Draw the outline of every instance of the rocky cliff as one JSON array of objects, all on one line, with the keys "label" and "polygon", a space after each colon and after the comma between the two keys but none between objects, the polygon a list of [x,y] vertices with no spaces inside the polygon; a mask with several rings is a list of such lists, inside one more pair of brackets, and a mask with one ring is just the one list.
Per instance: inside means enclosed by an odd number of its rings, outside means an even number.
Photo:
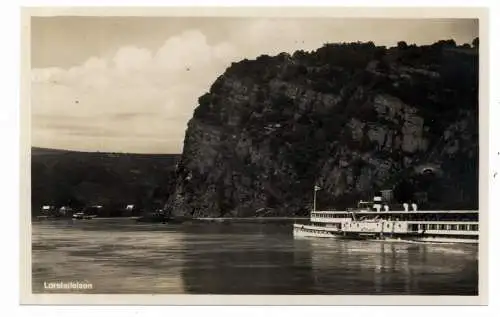
[{"label": "rocky cliff", "polygon": [[328,44],[310,53],[298,51],[291,55],[283,53],[275,57],[265,56],[232,64],[214,83],[209,92],[199,98],[199,105],[188,125],[182,156],[177,168],[175,190],[166,206],[175,216],[225,216],[306,215],[312,204],[312,190],[315,183],[323,189],[318,192],[318,209],[347,207],[381,189],[392,188],[397,201],[416,201],[424,208],[478,208],[478,48],[467,45],[458,46],[450,39],[427,46],[406,45],[403,41],[393,48],[378,47],[371,43]]}]

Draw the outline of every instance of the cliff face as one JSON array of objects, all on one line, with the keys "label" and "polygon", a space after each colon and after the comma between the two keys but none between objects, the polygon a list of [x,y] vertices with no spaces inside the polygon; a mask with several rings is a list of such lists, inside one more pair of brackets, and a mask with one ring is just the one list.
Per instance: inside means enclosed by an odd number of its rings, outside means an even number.
[{"label": "cliff face", "polygon": [[317,209],[345,208],[361,198],[369,199],[375,190],[393,188],[397,201],[415,201],[428,208],[478,208],[478,48],[457,47],[453,41],[442,41],[429,46],[408,46],[402,42],[394,48],[377,47],[371,43],[327,45],[311,53],[299,51],[292,55],[282,54],[275,57],[262,56],[252,61],[246,60],[233,64],[215,82],[208,93],[199,98],[199,105],[188,125],[182,156],[177,168],[175,190],[166,206],[176,216],[233,216],[306,215],[311,207],[313,185],[317,184],[324,189],[318,192]]}]

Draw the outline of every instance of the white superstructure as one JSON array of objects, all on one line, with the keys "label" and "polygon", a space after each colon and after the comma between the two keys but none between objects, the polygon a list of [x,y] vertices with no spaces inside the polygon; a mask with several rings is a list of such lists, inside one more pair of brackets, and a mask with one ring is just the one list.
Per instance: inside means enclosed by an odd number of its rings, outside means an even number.
[{"label": "white superstructure", "polygon": [[[380,196],[375,196],[373,201],[360,201],[357,208],[340,211],[319,211],[313,210],[310,215],[310,224],[294,224],[294,237],[323,237],[384,240],[408,240],[415,241],[477,243],[479,236],[479,214],[477,210],[442,210],[420,211],[415,203],[411,204],[403,204],[401,210],[392,210],[387,202]],[[315,188],[315,193],[319,189]]]}]

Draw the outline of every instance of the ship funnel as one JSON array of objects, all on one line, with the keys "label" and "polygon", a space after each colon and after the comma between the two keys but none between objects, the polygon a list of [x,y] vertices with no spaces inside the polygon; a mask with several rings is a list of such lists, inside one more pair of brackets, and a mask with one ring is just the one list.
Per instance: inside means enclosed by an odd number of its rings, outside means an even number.
[{"label": "ship funnel", "polygon": [[413,203],[412,206],[413,211],[417,211],[417,204]]},{"label": "ship funnel", "polygon": [[384,201],[389,202],[391,202],[393,199],[393,191],[389,189],[387,190],[382,190],[381,193],[382,196]]},{"label": "ship funnel", "polygon": [[403,206],[405,211],[408,212],[408,207],[409,207],[408,203],[404,203]]}]

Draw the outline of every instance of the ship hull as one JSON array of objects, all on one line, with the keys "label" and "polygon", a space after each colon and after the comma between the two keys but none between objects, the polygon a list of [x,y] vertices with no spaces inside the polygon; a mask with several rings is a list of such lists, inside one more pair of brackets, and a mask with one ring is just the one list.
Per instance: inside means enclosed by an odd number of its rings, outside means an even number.
[{"label": "ship hull", "polygon": [[97,217],[96,215],[74,215],[73,214],[72,219],[79,220],[90,220]]},{"label": "ship hull", "polygon": [[350,240],[381,241],[393,242],[426,243],[462,243],[477,244],[479,241],[477,236],[464,236],[442,235],[427,235],[423,233],[392,234],[382,233],[345,232],[338,230],[329,230],[324,227],[309,225],[294,225],[293,234],[295,238],[326,238]]},{"label": "ship hull", "polygon": [[336,238],[340,237],[339,233],[335,230],[329,230],[324,227],[318,227],[310,225],[299,225],[295,224],[294,227],[293,233],[295,238],[305,238],[309,237],[320,238]]}]

